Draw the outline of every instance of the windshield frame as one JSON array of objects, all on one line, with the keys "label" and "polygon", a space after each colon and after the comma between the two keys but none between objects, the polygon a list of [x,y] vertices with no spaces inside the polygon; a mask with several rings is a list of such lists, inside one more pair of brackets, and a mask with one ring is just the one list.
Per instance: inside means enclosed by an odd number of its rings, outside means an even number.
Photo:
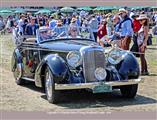
[{"label": "windshield frame", "polygon": [[[78,27],[77,25],[77,28],[78,30],[84,28],[82,29],[87,29],[88,30],[87,34],[88,32],[91,38],[82,38],[84,37],[86,36],[81,37],[81,35],[80,37],[81,33],[80,35],[81,32],[79,30],[79,33],[80,38],[75,37],[77,38],[75,38],[69,37],[68,31],[65,32],[65,36],[63,37],[59,37],[61,38],[56,37],[56,39],[54,36],[54,40],[52,37],[52,39],[48,39],[41,41],[40,37],[40,33],[38,32],[40,32],[39,28],[36,32],[37,34],[36,35],[37,39],[37,43],[42,43],[54,41],[64,40],[68,40],[66,39],[71,40],[82,40],[91,41],[95,42],[93,33],[92,32],[90,28],[88,27]],[[67,31],[69,27],[69,26],[62,26],[66,28]],[[50,28],[46,28],[46,30],[52,30]],[[52,31],[53,33],[53,30]]]}]

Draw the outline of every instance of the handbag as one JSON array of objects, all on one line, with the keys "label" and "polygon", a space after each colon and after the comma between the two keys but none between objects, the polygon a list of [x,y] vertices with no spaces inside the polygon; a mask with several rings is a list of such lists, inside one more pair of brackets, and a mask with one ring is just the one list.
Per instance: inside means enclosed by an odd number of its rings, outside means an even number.
[{"label": "handbag", "polygon": [[138,55],[139,49],[139,47],[136,40],[135,40],[130,50],[132,53],[133,51],[133,53],[136,57],[140,57],[139,53]]}]

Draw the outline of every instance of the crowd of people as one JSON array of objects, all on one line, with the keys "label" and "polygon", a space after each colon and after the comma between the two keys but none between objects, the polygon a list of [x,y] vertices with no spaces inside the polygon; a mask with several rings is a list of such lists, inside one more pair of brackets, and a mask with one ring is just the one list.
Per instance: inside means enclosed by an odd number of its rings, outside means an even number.
[{"label": "crowd of people", "polygon": [[[125,50],[130,50],[130,45],[132,39],[133,41],[133,46],[137,48],[136,52],[137,52],[141,53],[139,54],[141,62],[141,74],[144,75],[148,75],[147,63],[145,57],[145,50],[146,50],[149,31],[149,25],[150,15],[148,18],[148,14],[144,12],[143,11],[138,13],[134,10],[129,11],[123,8],[122,8],[116,13],[109,13],[105,14],[101,13],[94,13],[90,14],[84,11],[78,12],[80,13],[66,14],[58,13],[58,15],[48,15],[44,14],[34,15],[31,13],[20,14],[20,15],[9,16],[6,23],[4,23],[3,17],[0,17],[0,31],[4,28],[6,28],[8,32],[11,32],[11,30],[16,28],[18,32],[19,35],[36,35],[36,30],[45,27],[61,33],[64,29],[57,29],[60,27],[69,25],[71,29],[71,31],[77,30],[74,28],[79,27],[89,27],[93,33],[95,41],[99,43],[103,48],[106,43],[116,43],[120,47]],[[152,13],[151,19],[157,26],[157,12],[153,12],[155,13]],[[154,35],[157,34],[156,30],[154,30]],[[72,35],[76,35],[73,32]],[[132,52],[135,48],[132,48]]]}]

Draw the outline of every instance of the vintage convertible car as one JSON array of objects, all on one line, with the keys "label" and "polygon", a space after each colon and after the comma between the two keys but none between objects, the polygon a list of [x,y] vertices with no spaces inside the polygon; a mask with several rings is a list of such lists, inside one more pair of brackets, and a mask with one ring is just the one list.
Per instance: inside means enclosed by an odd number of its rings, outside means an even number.
[{"label": "vintage convertible car", "polygon": [[12,62],[12,71],[14,75],[17,84],[20,85],[24,84],[26,80],[29,81],[34,81],[36,86],[45,88],[45,92],[48,100],[51,103],[55,103],[62,98],[63,94],[62,93],[63,90],[82,89],[90,90],[94,93],[110,92],[114,89],[120,89],[122,96],[129,98],[134,98],[136,95],[138,87],[138,83],[142,80],[139,77],[139,65],[136,59],[132,53],[128,51],[123,50],[119,48],[115,45],[109,48],[104,48],[100,46],[95,42],[94,43],[93,35],[89,28],[77,28],[77,30],[73,30],[66,27],[63,29],[59,31],[61,32],[44,28],[37,30],[37,34],[35,37],[27,36],[24,37],[24,41],[19,45],[16,48],[13,53]]}]

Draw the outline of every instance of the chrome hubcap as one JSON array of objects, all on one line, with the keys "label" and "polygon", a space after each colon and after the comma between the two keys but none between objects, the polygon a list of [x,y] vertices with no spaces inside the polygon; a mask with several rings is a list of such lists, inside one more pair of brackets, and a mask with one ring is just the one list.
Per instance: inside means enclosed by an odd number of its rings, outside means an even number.
[{"label": "chrome hubcap", "polygon": [[52,97],[52,78],[49,72],[50,72],[49,70],[46,74],[46,88],[47,94],[49,98]]}]

